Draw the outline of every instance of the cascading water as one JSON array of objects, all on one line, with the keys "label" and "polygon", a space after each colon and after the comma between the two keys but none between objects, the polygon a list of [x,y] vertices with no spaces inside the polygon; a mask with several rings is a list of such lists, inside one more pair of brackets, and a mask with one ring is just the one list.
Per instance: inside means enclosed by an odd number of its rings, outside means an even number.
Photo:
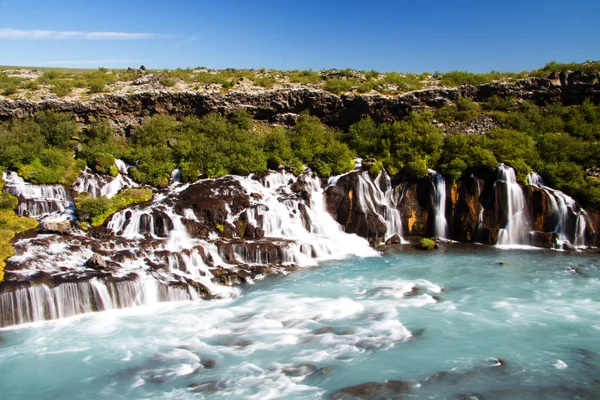
[{"label": "cascading water", "polygon": [[402,225],[401,216],[398,207],[399,191],[392,187],[391,178],[383,169],[373,182],[366,171],[358,173],[358,178],[357,193],[362,211],[366,213],[371,212],[375,214],[386,226],[385,241],[396,234],[402,239]]},{"label": "cascading water", "polygon": [[[42,235],[17,240],[14,244],[16,254],[9,260],[12,266],[7,272],[5,289],[0,291],[0,326],[67,317],[83,313],[154,304],[166,301],[197,300],[203,298],[237,296],[239,289],[226,286],[235,281],[236,272],[248,265],[314,265],[318,261],[342,258],[349,255],[374,256],[378,254],[365,240],[355,235],[346,234],[326,211],[320,181],[309,174],[298,177],[282,172],[269,174],[258,181],[249,177],[238,177],[215,180],[197,181],[197,185],[216,184],[210,196],[218,196],[219,190],[228,193],[230,185],[238,183],[250,200],[250,206],[234,214],[226,204],[227,222],[235,222],[243,213],[249,223],[264,231],[264,239],[239,239],[223,240],[218,233],[212,232],[204,239],[190,237],[186,223],[202,224],[192,208],[176,208],[178,197],[189,185],[174,184],[167,192],[156,195],[152,203],[121,210],[113,215],[106,226],[110,236],[100,239],[76,229],[68,235]],[[19,193],[21,200],[29,192],[62,201],[67,199],[64,187],[58,186],[52,190],[26,184],[16,176],[7,176],[7,187],[20,187]],[[102,196],[101,178],[94,180],[88,170],[79,178],[77,189],[90,191]],[[292,184],[301,185],[307,197],[303,198],[292,190]],[[119,177],[127,170],[121,165]]]},{"label": "cascading water", "polygon": [[19,199],[19,204],[16,210],[18,215],[23,215],[38,219],[72,219],[74,216],[74,209],[73,204],[68,194],[63,185],[41,185],[31,184],[26,182],[14,172],[11,171],[3,173],[3,178],[6,183],[3,190],[13,195]]},{"label": "cascading water", "polygon": [[517,181],[514,169],[501,163],[498,169],[498,176],[495,184],[496,190],[503,190],[505,195],[506,200],[507,222],[504,228],[500,230],[497,244],[501,246],[530,245],[529,237],[530,225],[529,219],[525,207],[525,197],[522,189]]},{"label": "cascading water", "polygon": [[290,263],[301,265],[313,265],[319,261],[344,257],[349,255],[364,256],[372,256],[376,254],[368,245],[365,240],[355,235],[344,233],[341,228],[326,211],[323,193],[318,179],[307,174],[299,176],[298,180],[309,195],[308,204],[292,192],[289,182],[293,182],[297,179],[291,174],[283,172],[269,174],[262,178],[260,182],[245,178],[237,178],[248,193],[258,193],[253,202],[252,206],[245,211],[249,224],[261,227],[267,237],[291,240],[296,243],[284,249],[285,257]]},{"label": "cascading water", "polygon": [[552,208],[552,212],[557,222],[553,232],[558,235],[558,247],[562,248],[567,244],[585,248],[586,242],[585,232],[587,225],[587,215],[583,209],[577,210],[578,206],[574,199],[559,190],[553,189],[545,185],[540,175],[533,171],[528,177],[529,184],[542,190],[547,194]]},{"label": "cascading water", "polygon": [[434,225],[434,236],[443,239],[449,239],[449,230],[446,218],[446,182],[444,176],[433,170],[429,170],[429,173],[432,178],[432,182],[433,188],[432,195],[435,216]]},{"label": "cascading water", "polygon": [[111,198],[117,194],[121,190],[125,188],[138,187],[139,185],[133,182],[124,172],[119,172],[116,177],[107,176],[103,176],[92,173],[90,169],[86,168],[78,177],[72,189],[78,192],[88,192],[94,197],[106,196],[107,198]]}]

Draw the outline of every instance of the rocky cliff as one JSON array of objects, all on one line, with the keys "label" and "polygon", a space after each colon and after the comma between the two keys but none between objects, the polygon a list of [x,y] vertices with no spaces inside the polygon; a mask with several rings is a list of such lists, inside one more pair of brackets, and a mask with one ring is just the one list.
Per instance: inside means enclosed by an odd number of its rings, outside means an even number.
[{"label": "rocky cliff", "polygon": [[83,123],[102,117],[111,120],[124,132],[140,124],[145,117],[158,113],[182,117],[188,115],[203,115],[213,112],[228,115],[241,106],[254,114],[257,119],[288,124],[292,124],[299,113],[307,111],[321,119],[324,123],[344,129],[361,118],[368,115],[378,122],[392,121],[402,118],[412,111],[428,108],[438,108],[461,97],[482,101],[494,95],[514,97],[533,101],[540,104],[557,101],[567,104],[578,104],[587,98],[600,103],[600,73],[575,72],[552,73],[547,78],[530,78],[514,81],[484,84],[476,87],[467,85],[456,88],[433,87],[396,96],[387,96],[379,94],[343,94],[339,96],[322,90],[308,87],[283,88],[254,91],[232,90],[225,92],[174,91],[167,88],[128,93],[95,95],[86,100],[80,99],[75,100],[50,96],[39,100],[21,99],[14,100],[0,97],[0,120],[5,120],[14,116],[23,117],[41,110],[51,109],[74,114]]}]

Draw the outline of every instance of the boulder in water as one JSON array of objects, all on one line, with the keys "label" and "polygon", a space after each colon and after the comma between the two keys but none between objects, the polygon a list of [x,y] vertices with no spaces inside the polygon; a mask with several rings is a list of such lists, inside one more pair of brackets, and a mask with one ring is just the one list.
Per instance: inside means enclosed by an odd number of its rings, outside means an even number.
[{"label": "boulder in water", "polygon": [[38,231],[46,233],[53,233],[64,234],[69,232],[71,228],[71,225],[69,221],[44,221],[38,226]]},{"label": "boulder in water", "polygon": [[317,370],[316,366],[312,364],[302,364],[290,367],[287,367],[283,369],[284,374],[288,376],[295,377],[305,376],[314,374]]},{"label": "boulder in water", "polygon": [[397,234],[395,234],[389,238],[386,242],[386,245],[394,244],[398,244],[401,243],[401,239],[399,235]]},{"label": "boulder in water", "polygon": [[107,263],[102,256],[98,255],[99,254],[95,254],[86,261],[85,266],[92,269],[97,270],[103,270],[107,269]]},{"label": "boulder in water", "polygon": [[212,369],[216,367],[216,361],[211,359],[207,360],[202,360],[201,363],[204,368],[208,369]]},{"label": "boulder in water", "polygon": [[401,380],[390,380],[384,383],[374,382],[369,382],[345,388],[332,394],[332,399],[337,400],[356,398],[381,398],[386,398],[385,394],[396,393],[400,393],[409,392],[413,387],[413,382]]}]

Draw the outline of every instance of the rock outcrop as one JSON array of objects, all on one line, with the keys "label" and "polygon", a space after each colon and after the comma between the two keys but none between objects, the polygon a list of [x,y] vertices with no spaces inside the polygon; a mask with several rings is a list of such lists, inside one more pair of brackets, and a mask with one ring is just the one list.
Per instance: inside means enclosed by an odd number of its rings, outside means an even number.
[{"label": "rock outcrop", "polygon": [[600,103],[600,73],[570,72],[553,73],[545,78],[530,78],[508,82],[494,82],[476,87],[468,85],[455,88],[432,87],[396,96],[388,96],[377,94],[344,94],[340,96],[318,89],[307,87],[274,89],[251,92],[232,90],[225,93],[217,92],[178,92],[165,88],[124,94],[99,94],[86,101],[51,97],[40,100],[21,99],[13,100],[0,97],[0,120],[31,115],[37,111],[50,109],[74,114],[83,124],[101,117],[111,120],[124,133],[141,123],[144,118],[158,113],[182,117],[190,115],[204,115],[214,111],[228,116],[238,108],[245,108],[258,119],[292,124],[299,113],[306,111],[320,118],[323,123],[344,129],[366,115],[378,122],[387,122],[399,119],[414,111],[426,108],[439,108],[461,97],[482,101],[494,95],[515,97],[543,104],[559,100],[564,104],[578,104],[587,98]]},{"label": "rock outcrop", "polygon": [[[507,226],[510,216],[508,193],[505,184],[493,178],[483,179],[471,174],[446,188],[445,216],[449,230],[449,239],[464,242],[476,242],[493,245],[498,243],[500,232]],[[586,213],[576,204],[566,207],[561,215],[560,205],[552,191],[533,185],[522,185],[525,204],[520,217],[523,221],[524,235],[528,236],[521,244],[550,248],[562,246],[566,249],[576,243],[580,245],[598,245],[598,213],[591,209]],[[386,225],[382,221],[380,215],[372,211],[377,201],[369,186],[360,183],[360,179],[371,179],[366,172],[356,171],[341,177],[335,186],[330,186],[326,191],[328,210],[345,229],[348,233],[354,233],[369,239],[384,236]],[[434,236],[435,211],[433,176],[427,178],[396,182],[394,193],[396,203],[401,216],[403,236],[419,236],[430,237]]]}]

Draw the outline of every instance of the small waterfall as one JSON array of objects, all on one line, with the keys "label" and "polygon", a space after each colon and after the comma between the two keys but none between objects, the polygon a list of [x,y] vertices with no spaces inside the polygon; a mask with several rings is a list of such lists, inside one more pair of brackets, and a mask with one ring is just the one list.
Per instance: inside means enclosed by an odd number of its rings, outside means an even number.
[{"label": "small waterfall", "polygon": [[[121,160],[122,165],[118,168],[120,172],[116,177],[95,174],[87,167],[78,177],[72,189],[78,192],[88,192],[94,197],[106,196],[107,198],[111,198],[117,194],[121,189],[135,187],[139,187],[139,185],[132,181],[126,174],[127,168]],[[121,168],[125,168],[123,173]]]},{"label": "small waterfall", "polygon": [[13,291],[0,293],[0,327],[32,322],[71,317],[79,314],[146,305],[153,305],[159,302],[193,300],[187,287],[169,287],[148,276],[141,276],[134,280],[115,282],[105,282],[96,278],[86,281],[68,282],[52,287],[45,285],[37,285],[19,288]]},{"label": "small waterfall", "polygon": [[397,207],[399,196],[398,191],[394,190],[391,183],[391,178],[383,169],[373,183],[367,171],[357,174],[358,178],[357,193],[359,200],[360,207],[364,213],[373,212],[386,226],[386,232],[384,241],[396,234],[401,238],[402,236],[402,224],[400,212]]},{"label": "small waterfall", "polygon": [[[248,223],[263,229],[266,237],[295,241],[298,246],[290,245],[285,248],[283,257],[290,263],[301,265],[313,265],[319,261],[344,257],[349,255],[366,256],[372,256],[376,254],[369,246],[366,241],[356,235],[344,233],[339,225],[326,210],[323,193],[318,178],[313,177],[308,173],[297,178],[290,174],[283,171],[270,173],[262,178],[260,182],[245,178],[236,178],[248,193],[259,193],[261,198],[253,200],[252,206],[245,211]],[[310,195],[310,200],[303,200],[291,191],[291,184],[297,180]]]},{"label": "small waterfall", "polygon": [[173,170],[170,175],[170,182],[175,184],[180,183],[181,183],[181,169],[179,168],[177,168]]},{"label": "small waterfall", "polygon": [[496,189],[504,190],[506,196],[507,222],[504,229],[500,230],[497,244],[503,246],[526,245],[530,245],[529,234],[530,228],[529,218],[525,209],[525,197],[522,188],[517,182],[514,169],[501,163],[498,169],[498,175],[495,185]]},{"label": "small waterfall", "polygon": [[444,176],[433,170],[429,170],[429,172],[432,177],[432,182],[433,188],[432,195],[435,216],[434,223],[434,236],[443,239],[449,239],[449,230],[446,218],[446,182]]},{"label": "small waterfall", "polygon": [[11,194],[19,199],[19,204],[16,210],[17,214],[27,216],[38,219],[52,218],[53,219],[74,219],[74,207],[69,195],[63,185],[39,185],[27,183],[15,172],[10,171],[3,173],[3,178],[6,183],[3,191]]},{"label": "small waterfall", "polygon": [[575,200],[561,191],[549,187],[545,185],[540,175],[533,171],[528,177],[529,184],[542,190],[548,195],[552,211],[552,216],[558,221],[552,233],[558,234],[558,243],[559,248],[563,248],[565,244],[568,244],[580,247],[586,247],[586,236],[585,234],[587,225],[586,214],[583,209],[577,210],[578,206]]}]

